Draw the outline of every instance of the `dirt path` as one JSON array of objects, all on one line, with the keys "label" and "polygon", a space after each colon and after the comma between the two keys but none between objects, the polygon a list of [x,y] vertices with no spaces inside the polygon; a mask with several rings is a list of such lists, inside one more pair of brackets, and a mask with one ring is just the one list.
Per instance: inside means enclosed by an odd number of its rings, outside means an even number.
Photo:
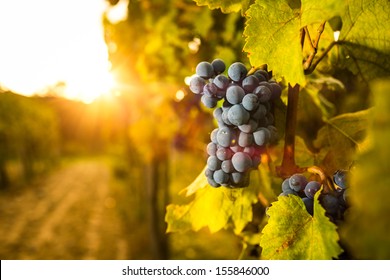
[{"label": "dirt path", "polygon": [[123,224],[116,209],[116,199],[112,192],[111,173],[108,165],[103,162],[86,160],[72,164],[55,172],[37,186],[32,186],[17,194],[0,193],[0,259],[130,259],[128,241],[123,235]]}]

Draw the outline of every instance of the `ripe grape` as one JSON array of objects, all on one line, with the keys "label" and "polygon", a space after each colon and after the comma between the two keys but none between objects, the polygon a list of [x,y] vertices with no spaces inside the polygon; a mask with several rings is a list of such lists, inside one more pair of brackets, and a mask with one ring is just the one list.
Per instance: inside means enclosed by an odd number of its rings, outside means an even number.
[{"label": "ripe grape", "polygon": [[232,81],[238,82],[242,80],[246,75],[248,71],[247,70],[244,64],[240,62],[234,62],[228,69],[228,75]]},{"label": "ripe grape", "polygon": [[208,62],[203,61],[198,64],[196,68],[196,74],[201,77],[207,79],[211,78],[214,74],[214,70],[212,64]]},{"label": "ripe grape", "polygon": [[305,176],[301,174],[295,174],[290,177],[289,182],[290,186],[293,190],[298,192],[304,190],[304,189],[308,182]]}]

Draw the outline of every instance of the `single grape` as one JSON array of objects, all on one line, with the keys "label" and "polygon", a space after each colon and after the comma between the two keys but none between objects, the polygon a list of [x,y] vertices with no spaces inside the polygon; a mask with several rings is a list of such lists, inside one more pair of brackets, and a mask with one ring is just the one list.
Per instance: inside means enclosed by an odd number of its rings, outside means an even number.
[{"label": "single grape", "polygon": [[218,144],[217,139],[217,134],[219,130],[220,129],[216,128],[211,132],[210,137],[210,139],[213,143]]},{"label": "single grape", "polygon": [[194,76],[193,78],[192,76],[189,87],[192,92],[196,94],[201,94],[206,83],[204,79],[198,76]]},{"label": "single grape", "polygon": [[217,144],[223,147],[228,147],[230,146],[233,139],[234,139],[233,130],[228,127],[220,127],[217,134]]},{"label": "single grape", "polygon": [[266,86],[264,85],[260,85],[254,89],[253,93],[258,96],[259,102],[267,102],[271,99],[272,95],[272,91]]},{"label": "single grape", "polygon": [[207,160],[207,165],[208,169],[212,170],[213,171],[220,169],[221,165],[221,161],[215,156],[209,156]]},{"label": "single grape", "polygon": [[228,112],[228,119],[230,123],[236,126],[239,126],[248,122],[250,118],[250,116],[249,112],[244,109],[244,107],[240,104],[236,104],[231,107]]},{"label": "single grape", "polygon": [[289,179],[290,186],[294,191],[298,192],[303,191],[308,182],[305,176],[301,174],[293,174]]},{"label": "single grape", "polygon": [[202,103],[208,108],[215,108],[217,104],[218,100],[218,99],[214,97],[210,97],[206,95],[202,95],[201,100]]},{"label": "single grape", "polygon": [[339,203],[338,198],[330,194],[327,194],[320,196],[320,200],[321,204],[325,210],[329,215],[333,216],[337,214],[339,209]]},{"label": "single grape", "polygon": [[203,94],[208,96],[209,97],[216,97],[216,96],[218,89],[215,84],[211,83],[208,83],[207,85],[206,83],[203,89]]},{"label": "single grape", "polygon": [[314,203],[313,199],[307,197],[303,197],[305,198],[302,198],[303,203],[304,202],[307,212],[311,215],[313,215],[314,209]]},{"label": "single grape", "polygon": [[309,198],[313,199],[316,192],[321,188],[321,184],[319,182],[315,181],[311,181],[307,183],[304,189],[305,195]]},{"label": "single grape", "polygon": [[282,192],[289,191],[287,190],[292,190],[289,184],[289,178],[288,178],[284,180],[282,184]]},{"label": "single grape", "polygon": [[233,86],[228,87],[226,91],[226,100],[231,104],[240,104],[245,94],[245,91],[240,86],[236,85],[231,85]]},{"label": "single grape", "polygon": [[238,82],[245,78],[245,75],[246,77],[248,71],[247,70],[244,64],[240,62],[236,62],[232,64],[231,64],[229,68],[228,69],[228,75],[232,81]]},{"label": "single grape", "polygon": [[250,156],[243,152],[238,152],[234,154],[232,158],[232,162],[234,169],[238,171],[239,172],[244,172],[248,170],[252,167],[252,160]]},{"label": "single grape", "polygon": [[214,70],[212,64],[208,62],[204,61],[202,62],[200,62],[196,67],[196,74],[201,77],[207,79],[211,78],[214,74]]},{"label": "single grape", "polygon": [[220,147],[216,150],[215,156],[216,154],[217,158],[221,160],[222,161],[231,159],[231,158],[233,155],[233,153],[230,148]]},{"label": "single grape", "polygon": [[247,94],[243,97],[242,102],[243,107],[248,111],[252,111],[256,109],[259,104],[259,100],[257,95],[253,94],[249,93],[251,94]]},{"label": "single grape", "polygon": [[221,107],[216,108],[213,112],[213,115],[215,119],[219,122],[222,121],[222,114],[223,112]]},{"label": "single grape", "polygon": [[271,99],[274,100],[280,97],[282,92],[282,89],[280,85],[276,83],[270,83],[270,84],[273,88],[272,92],[272,96]]},{"label": "single grape", "polygon": [[227,184],[229,180],[229,175],[222,170],[220,169],[218,170],[216,170],[213,175],[213,178],[216,183],[223,185],[223,184]]},{"label": "single grape", "polygon": [[226,68],[226,66],[223,60],[219,59],[214,59],[211,63],[212,66],[215,74],[217,75],[224,72]]},{"label": "single grape", "polygon": [[257,131],[253,132],[253,137],[255,144],[259,146],[263,146],[263,145],[267,144],[270,138],[270,132],[267,128],[261,127],[257,129],[255,130]]},{"label": "single grape", "polygon": [[347,181],[348,171],[346,170],[337,170],[333,175],[333,180],[336,185],[343,189],[345,189],[347,186]]},{"label": "single grape", "polygon": [[268,81],[270,77],[269,76],[268,72],[264,70],[260,69],[261,70],[256,70],[254,74],[257,78],[258,76],[259,81]]},{"label": "single grape", "polygon": [[229,78],[222,74],[219,75],[217,75],[213,80],[213,84],[218,88],[222,90],[226,90],[230,83]]},{"label": "single grape", "polygon": [[206,151],[207,149],[207,154],[211,156],[215,156],[217,151],[217,145],[215,143],[211,142],[207,145]]},{"label": "single grape", "polygon": [[254,89],[258,86],[259,82],[258,78],[257,77],[253,75],[248,75],[250,76],[245,77],[242,82],[242,88],[248,93],[252,93]]}]

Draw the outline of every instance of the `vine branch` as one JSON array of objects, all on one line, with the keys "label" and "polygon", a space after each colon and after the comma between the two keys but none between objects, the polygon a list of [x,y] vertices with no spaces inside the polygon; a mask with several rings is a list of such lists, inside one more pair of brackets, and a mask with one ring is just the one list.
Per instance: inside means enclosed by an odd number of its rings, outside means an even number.
[{"label": "vine branch", "polygon": [[315,41],[312,41],[307,27],[308,26],[304,27],[305,33],[307,34],[307,38],[309,42],[310,52],[309,56],[305,62],[304,61],[303,67],[305,71],[310,68],[313,61],[317,53],[318,46],[320,38],[324,30],[326,22],[322,22],[324,23],[321,23],[317,30],[317,34],[314,40]]},{"label": "vine branch", "polygon": [[297,118],[298,104],[300,86],[297,83],[293,88],[289,83],[288,88],[288,95],[286,121],[285,138],[283,158],[281,166],[277,167],[276,171],[280,177],[285,178],[295,173],[303,171],[295,162],[295,138]]}]

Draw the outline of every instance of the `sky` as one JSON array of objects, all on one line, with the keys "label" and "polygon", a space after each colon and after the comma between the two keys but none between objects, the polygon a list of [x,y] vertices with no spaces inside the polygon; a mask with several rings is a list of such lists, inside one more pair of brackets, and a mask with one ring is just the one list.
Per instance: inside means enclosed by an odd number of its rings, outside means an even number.
[{"label": "sky", "polygon": [[[115,78],[111,75],[107,47],[104,41],[103,29],[101,21],[102,14],[107,6],[106,1],[102,0],[0,0],[0,87],[22,94],[27,95],[43,92],[49,87],[61,81],[66,84],[65,93],[68,98],[80,100],[89,103],[99,95],[109,92],[115,83]],[[118,10],[119,6],[111,11],[112,20],[123,19],[125,15]]]}]

